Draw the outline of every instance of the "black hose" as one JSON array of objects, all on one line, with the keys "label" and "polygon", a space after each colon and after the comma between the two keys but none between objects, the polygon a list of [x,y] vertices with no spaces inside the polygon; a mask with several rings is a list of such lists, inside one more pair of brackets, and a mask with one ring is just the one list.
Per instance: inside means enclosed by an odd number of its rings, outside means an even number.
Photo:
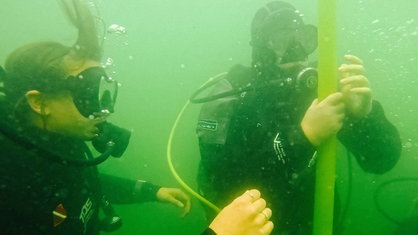
[{"label": "black hose", "polygon": [[0,132],[8,138],[13,141],[17,143],[21,146],[25,148],[33,148],[43,153],[38,155],[44,157],[50,160],[61,164],[74,166],[85,167],[94,166],[99,164],[103,162],[109,158],[114,147],[114,144],[111,140],[107,143],[105,151],[97,157],[93,157],[90,151],[86,149],[86,153],[89,155],[87,159],[76,159],[61,157],[59,154],[52,150],[42,146],[40,146],[28,139],[23,136],[18,135],[14,129],[4,122],[0,122]]}]

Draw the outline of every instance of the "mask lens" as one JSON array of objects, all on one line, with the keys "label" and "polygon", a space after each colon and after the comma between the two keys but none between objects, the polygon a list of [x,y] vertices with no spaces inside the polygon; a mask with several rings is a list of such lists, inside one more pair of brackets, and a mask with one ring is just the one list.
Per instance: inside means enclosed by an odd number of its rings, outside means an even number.
[{"label": "mask lens", "polygon": [[315,26],[311,25],[305,25],[296,31],[295,38],[301,45],[306,53],[309,54],[313,52],[317,47],[317,42],[318,44],[317,37],[317,29]]},{"label": "mask lens", "polygon": [[294,29],[280,29],[273,34],[270,40],[269,45],[270,49],[274,51],[279,61],[283,60],[282,59],[285,55],[292,41],[294,41],[295,35]]},{"label": "mask lens", "polygon": [[[307,56],[315,50],[317,46],[317,31],[315,26],[309,25],[305,25],[303,26],[292,30],[287,32],[288,37],[288,41],[282,40],[283,44],[284,42],[281,53],[275,50],[276,54],[280,59],[279,63],[286,63],[305,60]],[[277,33],[281,35],[286,35],[284,31],[282,32]]]},{"label": "mask lens", "polygon": [[116,99],[118,87],[118,85],[117,81],[111,78],[112,77],[102,76],[100,80],[99,90],[98,94],[98,98],[100,106],[100,110],[102,111],[106,110],[111,113],[115,112],[114,111],[114,106]]},{"label": "mask lens", "polygon": [[117,81],[107,76],[106,73],[102,67],[91,67],[81,72],[79,75],[71,77],[67,79],[69,89],[71,90],[75,105],[81,114],[86,117],[100,113],[110,113],[114,112],[114,104],[116,100],[118,85]]}]

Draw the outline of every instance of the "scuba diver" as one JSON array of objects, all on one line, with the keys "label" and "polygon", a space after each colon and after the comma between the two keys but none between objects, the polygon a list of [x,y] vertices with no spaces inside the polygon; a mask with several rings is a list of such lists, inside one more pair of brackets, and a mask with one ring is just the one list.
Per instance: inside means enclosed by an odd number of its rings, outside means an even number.
[{"label": "scuba diver", "polygon": [[[1,106],[0,145],[1,152],[0,165],[0,199],[1,217],[0,226],[2,234],[98,234],[99,230],[112,231],[121,226],[121,220],[114,211],[110,203],[137,203],[149,201],[158,201],[171,203],[182,208],[184,216],[190,209],[190,198],[179,189],[162,187],[142,180],[125,179],[99,173],[96,166],[110,156],[121,157],[128,144],[131,132],[105,121],[112,112],[117,93],[118,83],[107,75],[100,63],[101,53],[93,18],[86,6],[79,1],[75,0],[68,3],[61,1],[73,24],[77,27],[79,35],[76,44],[71,48],[55,42],[36,42],[20,47],[9,55],[0,74],[2,86]],[[95,158],[85,141],[89,141],[101,155]],[[104,215],[99,218],[99,211]]]},{"label": "scuba diver", "polygon": [[[246,188],[256,188],[260,190],[268,204],[274,213],[271,219],[276,228],[271,234],[299,234],[304,235],[312,233],[316,149],[331,136],[337,135],[338,140],[352,153],[362,169],[368,173],[382,174],[393,168],[400,157],[401,143],[397,129],[386,118],[381,105],[373,99],[362,61],[358,57],[351,55],[344,56],[346,62],[339,67],[339,91],[329,95],[321,101],[316,98],[317,88],[317,72],[307,57],[317,48],[317,31],[315,26],[305,24],[299,11],[289,3],[278,1],[272,1],[259,9],[254,16],[251,27],[252,66],[236,65],[221,79],[217,79],[212,91],[207,97],[198,99],[194,94],[190,102],[203,103],[196,128],[201,156],[198,173],[198,187],[200,194],[220,208]],[[337,224],[333,226],[336,234],[340,234],[342,228]],[[208,219],[212,219],[214,213],[208,208],[207,213]],[[339,214],[338,200],[336,200],[335,217]]]},{"label": "scuba diver", "polygon": [[[0,209],[0,234],[97,234],[101,231],[114,231],[122,225],[122,220],[115,212],[111,203],[140,203],[150,201],[157,201],[169,203],[181,208],[184,217],[190,210],[190,197],[179,189],[162,187],[142,180],[127,179],[100,173],[96,167],[110,156],[121,157],[128,145],[131,132],[108,122],[107,118],[114,110],[118,86],[117,81],[108,76],[100,64],[102,45],[99,44],[93,17],[86,6],[79,0],[63,1],[62,5],[70,20],[78,30],[78,39],[74,46],[69,47],[56,42],[35,42],[21,47],[13,51],[6,60],[4,69],[0,67]],[[272,213],[258,190],[246,190],[219,213],[203,234],[234,235],[269,235],[273,228],[273,224],[269,219]],[[96,158],[89,148],[90,144],[100,155]]]}]

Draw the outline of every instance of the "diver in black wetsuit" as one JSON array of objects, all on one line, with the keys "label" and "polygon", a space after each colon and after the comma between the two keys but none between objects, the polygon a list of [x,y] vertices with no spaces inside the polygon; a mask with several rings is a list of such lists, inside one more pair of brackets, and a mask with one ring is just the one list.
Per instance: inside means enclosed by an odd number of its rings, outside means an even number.
[{"label": "diver in black wetsuit", "polygon": [[[68,47],[56,42],[46,42],[32,43],[17,49],[6,59],[5,70],[0,66],[0,234],[99,234],[99,230],[112,231],[121,226],[121,220],[115,213],[110,203],[137,203],[149,201],[167,202],[182,208],[184,216],[190,211],[190,198],[180,190],[175,188],[164,188],[145,181],[128,179],[98,173],[96,165],[106,160],[109,156],[120,157],[128,145],[130,132],[106,121],[107,116],[113,111],[118,85],[116,81],[107,76],[105,70],[100,66],[101,50],[91,14],[79,0],[71,0],[72,8],[63,1],[64,8],[79,31],[79,36],[75,46]],[[258,190],[252,189],[244,193],[223,209],[204,232],[204,234],[235,235],[268,235],[274,227],[269,219],[272,213]],[[102,155],[94,157],[85,141],[91,141],[92,146]]]},{"label": "diver in black wetsuit", "polygon": [[[272,220],[276,228],[272,234],[311,234],[313,211],[316,148],[330,136],[337,135],[340,142],[353,154],[361,168],[370,173],[381,174],[386,172],[394,166],[400,157],[401,143],[398,131],[386,118],[381,105],[373,99],[361,60],[355,56],[345,55],[346,64],[339,66],[341,77],[339,82],[340,90],[321,101],[316,100],[316,76],[309,67],[308,55],[316,49],[316,28],[303,22],[301,15],[291,4],[274,0],[258,10],[252,22],[251,39],[253,61],[251,67],[240,65],[234,66],[220,83],[214,87],[213,94],[219,98],[205,103],[202,107],[197,127],[201,157],[198,176],[199,189],[202,195],[217,205],[221,207],[245,188],[252,187],[259,189],[273,211]],[[224,97],[220,95],[235,90],[237,94]],[[208,211],[209,220],[212,214]],[[338,215],[338,205],[335,210]]]},{"label": "diver in black wetsuit", "polygon": [[[2,86],[0,121],[0,234],[98,234],[100,230],[111,231],[117,229],[121,224],[121,220],[114,212],[109,202],[118,203],[136,203],[148,201],[157,201],[168,202],[183,208],[183,213],[188,214],[190,207],[190,198],[179,189],[161,187],[145,181],[124,179],[108,175],[99,174],[96,165],[111,155],[118,157],[122,155],[129,141],[130,131],[118,127],[106,121],[106,117],[112,113],[118,85],[116,81],[107,76],[104,68],[100,65],[101,51],[94,25],[94,21],[88,10],[80,1],[74,0],[71,5],[63,4],[72,21],[79,31],[78,41],[75,46],[69,47],[53,42],[32,43],[21,47],[10,54],[0,75]],[[95,159],[85,142],[90,140],[95,148],[103,154]],[[102,208],[104,217],[99,219],[99,212]]]}]

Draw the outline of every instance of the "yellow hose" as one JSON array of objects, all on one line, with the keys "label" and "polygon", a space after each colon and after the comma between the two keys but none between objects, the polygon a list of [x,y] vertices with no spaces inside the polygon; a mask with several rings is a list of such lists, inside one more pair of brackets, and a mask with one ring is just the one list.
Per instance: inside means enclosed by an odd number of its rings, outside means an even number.
[{"label": "yellow hose", "polygon": [[184,106],[183,106],[174,123],[170,132],[170,133],[167,146],[167,160],[170,170],[172,173],[174,177],[183,188],[188,192],[199,200],[204,204],[213,209],[214,211],[219,212],[220,210],[219,208],[203,197],[198,193],[196,192],[183,181],[176,171],[172,162],[172,158],[171,154],[172,150],[172,146],[173,138],[179,123],[182,118],[183,114],[187,108],[190,104],[190,103],[189,99]]},{"label": "yellow hose", "polygon": [[[335,136],[324,143],[318,148],[318,153],[316,169],[315,202],[313,228],[313,235],[332,235],[333,231],[334,197],[336,158],[336,152],[337,140]],[[318,25],[318,74],[319,78],[318,85],[318,95],[320,101],[337,90],[336,75],[337,77],[336,44],[336,0],[318,0],[318,14],[319,18]]]}]

